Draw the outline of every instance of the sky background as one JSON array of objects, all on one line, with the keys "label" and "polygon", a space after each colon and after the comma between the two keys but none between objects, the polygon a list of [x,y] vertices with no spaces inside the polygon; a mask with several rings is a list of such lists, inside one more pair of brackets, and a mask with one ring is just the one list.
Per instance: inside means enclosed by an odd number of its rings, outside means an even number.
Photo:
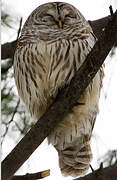
[{"label": "sky background", "polygon": [[[99,157],[103,156],[103,154],[109,150],[117,149],[117,107],[116,103],[117,99],[117,49],[116,54],[112,59],[108,56],[106,63],[105,72],[105,76],[103,84],[103,88],[101,93],[100,104],[99,108],[100,112],[97,118],[92,138],[92,149],[94,156],[94,158],[91,164],[94,167],[98,166],[100,162],[98,160]],[[46,139],[41,145],[31,156],[24,164],[21,169],[16,174],[34,173],[42,170],[51,169],[51,176],[45,179],[49,180],[53,180],[58,179],[56,180],[69,179],[62,177],[58,167],[58,156],[54,148],[50,145],[48,146]],[[2,29],[3,33],[2,34],[2,42],[12,41],[12,40],[16,39],[19,25],[18,23],[20,18],[23,17],[23,24],[27,18],[33,10],[41,4],[53,1],[39,0],[4,0],[4,9],[9,13],[10,13],[12,17],[16,17],[17,21],[15,20],[13,24],[14,29]],[[103,17],[109,15],[109,6],[112,5],[114,10],[117,9],[117,0],[79,0],[75,1],[71,0],[66,0],[66,2],[70,3],[79,9],[84,16],[88,20],[95,20]],[[19,138],[18,139],[19,134],[13,135],[12,134],[5,139],[3,146],[3,158],[12,150]]]}]

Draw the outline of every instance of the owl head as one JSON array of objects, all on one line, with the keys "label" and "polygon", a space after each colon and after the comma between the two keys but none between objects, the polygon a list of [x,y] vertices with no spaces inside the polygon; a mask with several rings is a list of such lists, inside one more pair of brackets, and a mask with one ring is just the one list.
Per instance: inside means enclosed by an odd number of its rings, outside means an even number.
[{"label": "owl head", "polygon": [[83,23],[86,24],[87,22],[80,12],[79,11],[79,10],[74,7],[74,6],[67,3],[61,2],[53,2],[48,3],[41,5],[34,10],[28,18],[25,24],[25,26],[39,26],[40,29],[41,27],[47,29],[45,28],[54,29],[64,29],[68,27],[78,26]]},{"label": "owl head", "polygon": [[61,2],[52,2],[48,3],[41,5],[34,10],[30,15],[26,21],[22,30],[20,39],[20,43],[25,41],[32,42],[38,42],[39,40],[50,41],[54,41],[57,39],[61,39],[65,38],[68,39],[74,36],[79,35],[77,36],[81,35],[82,32],[86,30],[88,33],[92,30],[89,24],[85,19],[78,9],[74,7],[74,6],[67,3]]}]

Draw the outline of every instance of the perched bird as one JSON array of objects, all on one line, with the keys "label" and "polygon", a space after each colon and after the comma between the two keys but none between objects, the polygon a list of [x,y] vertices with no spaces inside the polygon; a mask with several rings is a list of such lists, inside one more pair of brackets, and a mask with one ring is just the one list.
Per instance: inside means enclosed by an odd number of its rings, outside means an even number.
[{"label": "perched bird", "polygon": [[[61,2],[52,2],[41,5],[34,10],[28,18],[25,23],[22,30],[21,35],[18,40],[18,42],[14,57],[14,76],[19,95],[23,101],[27,109],[35,120],[38,120],[52,103],[58,92],[58,89],[70,83],[71,79],[82,64],[85,61],[86,57],[96,42],[96,38],[89,24],[78,10],[73,6],[67,3]],[[78,176],[86,173],[89,168],[92,157],[92,154],[90,146],[90,141],[97,113],[98,113],[98,104],[100,93],[102,78],[102,73],[100,69],[95,77],[82,95],[78,100],[82,105],[75,106],[70,113],[66,115],[63,119],[48,137],[48,141],[54,146],[58,153],[59,159],[59,164],[61,171],[64,176]]]}]

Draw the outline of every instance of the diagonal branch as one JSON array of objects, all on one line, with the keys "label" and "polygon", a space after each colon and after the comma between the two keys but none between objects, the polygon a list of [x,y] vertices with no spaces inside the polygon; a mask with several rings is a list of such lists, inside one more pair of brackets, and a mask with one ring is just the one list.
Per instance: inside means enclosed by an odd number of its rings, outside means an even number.
[{"label": "diagonal branch", "polygon": [[67,113],[73,108],[76,103],[77,100],[89,84],[103,63],[108,54],[117,41],[117,11],[116,11],[105,29],[101,34],[99,39],[96,43],[94,47],[87,57],[86,60],[81,67],[72,80],[69,86],[68,86],[61,90],[56,99],[54,103],[50,106],[46,112],[24,137],[16,146],[7,157],[3,160],[2,165],[2,180],[8,180],[20,167],[30,156],[43,141],[51,132],[54,128]]}]

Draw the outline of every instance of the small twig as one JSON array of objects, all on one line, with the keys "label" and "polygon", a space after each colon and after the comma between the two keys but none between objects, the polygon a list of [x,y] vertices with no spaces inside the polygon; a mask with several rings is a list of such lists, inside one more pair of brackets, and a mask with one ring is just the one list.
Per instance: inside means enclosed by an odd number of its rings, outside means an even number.
[{"label": "small twig", "polygon": [[9,120],[9,124],[12,122],[17,111],[18,105],[19,107],[20,100],[21,99],[19,99],[15,108],[12,116],[10,122]]},{"label": "small twig", "polygon": [[[95,175],[95,178],[99,176],[100,174],[100,172],[103,168],[103,163],[101,163],[99,168],[96,172],[90,164],[90,168],[91,168],[93,174]],[[98,173],[97,174],[97,172],[98,172]]]},{"label": "small twig", "polygon": [[95,172],[95,171],[91,165],[90,166],[90,167],[92,171],[92,173]]},{"label": "small twig", "polygon": [[42,179],[50,175],[50,170],[51,169],[40,172],[31,174],[22,175],[18,176],[14,176],[9,179],[12,180],[35,180]]},{"label": "small twig", "polygon": [[103,171],[98,170],[100,169],[95,170],[95,172],[93,173],[91,173],[83,177],[77,178],[73,180],[116,180],[117,178],[117,166],[115,165],[113,165],[105,168],[103,168]]},{"label": "small twig", "polygon": [[110,11],[110,15],[113,16],[113,9],[111,4],[109,7]]},{"label": "small twig", "polygon": [[99,169],[100,170],[104,169],[103,168],[103,162],[101,162]]},{"label": "small twig", "polygon": [[18,40],[20,32],[21,32],[22,22],[22,17],[20,20],[20,23],[17,35],[17,40]]}]

